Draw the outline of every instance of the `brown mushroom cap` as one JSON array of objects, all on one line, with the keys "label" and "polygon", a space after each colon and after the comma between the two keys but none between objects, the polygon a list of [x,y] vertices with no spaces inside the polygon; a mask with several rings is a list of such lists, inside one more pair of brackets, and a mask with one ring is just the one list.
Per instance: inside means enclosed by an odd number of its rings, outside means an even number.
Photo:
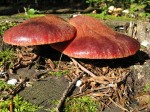
[{"label": "brown mushroom cap", "polygon": [[112,30],[112,29],[108,27],[99,21],[99,20],[88,16],[80,15],[70,19],[70,23],[77,29],[76,37],[70,41],[62,43],[60,43],[52,44],[51,46],[55,49],[71,57],[77,58],[96,59],[107,59],[120,58],[127,57],[131,55],[134,55],[140,47],[140,45],[138,41],[130,37],[123,34],[121,34]]},{"label": "brown mushroom cap", "polygon": [[4,33],[3,38],[4,42],[8,43],[9,44],[21,46],[28,46],[37,45],[48,44],[57,42],[61,42],[69,40],[73,38],[75,38],[74,37],[76,30],[73,26],[63,19],[57,16],[52,15],[48,15],[46,16],[38,17],[30,19],[18,25],[11,28]]}]

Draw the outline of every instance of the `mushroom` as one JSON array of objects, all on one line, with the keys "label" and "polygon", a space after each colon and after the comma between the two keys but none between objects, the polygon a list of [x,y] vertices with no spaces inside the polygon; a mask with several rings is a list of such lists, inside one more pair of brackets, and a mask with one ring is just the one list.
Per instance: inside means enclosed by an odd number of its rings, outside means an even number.
[{"label": "mushroom", "polygon": [[21,46],[27,46],[40,45],[49,44],[53,43],[66,41],[71,39],[74,37],[76,30],[73,26],[63,19],[57,16],[52,15],[48,15],[46,16],[38,17],[30,19],[16,26],[11,28],[4,33],[3,37],[3,41],[9,44]]},{"label": "mushroom", "polygon": [[[54,43],[59,42],[63,42],[71,39],[74,38],[75,32],[76,34],[76,29],[70,23],[65,20],[57,16],[53,15],[48,15],[46,16],[38,17],[30,19],[20,24],[9,29],[5,32],[3,36],[3,40],[4,42],[12,45],[23,46],[27,46],[42,45]],[[34,55],[36,54],[26,54],[26,53],[28,50],[26,48],[20,52],[24,52],[19,54],[18,56],[25,62],[22,62],[23,65],[27,65],[33,62],[30,60],[36,60],[34,59],[38,57]],[[19,66],[17,62],[16,66]],[[18,63],[20,61],[19,59]],[[24,54],[26,55],[21,55]],[[34,57],[33,59],[31,58]],[[27,59],[24,59],[25,58]]]},{"label": "mushroom", "polygon": [[136,40],[130,37],[112,30],[112,29],[108,27],[101,22],[99,20],[92,17],[87,16],[83,15],[80,15],[73,18],[71,18],[69,22],[77,29],[76,36],[75,38],[69,41],[61,43],[56,43],[51,45],[53,48],[61,52],[70,57],[76,58],[95,59],[110,59],[127,57],[131,55],[133,55],[139,50],[140,46],[139,42]]},{"label": "mushroom", "polygon": [[[82,15],[80,15],[73,18],[71,18],[69,22],[77,29],[76,36],[75,38],[66,42],[51,44],[52,47],[57,50],[70,57],[74,64],[78,67],[83,71],[88,74],[87,76],[83,76],[83,74],[77,74],[77,78],[76,79],[80,76],[81,77],[85,77],[89,80],[87,80],[81,84],[83,85],[79,88],[85,93],[80,93],[83,95],[86,94],[86,93],[92,95],[94,98],[99,97],[98,101],[104,98],[106,102],[107,97],[110,101],[110,97],[117,98],[118,103],[122,102],[123,96],[125,91],[123,83],[126,79],[128,73],[124,72],[120,72],[115,74],[110,72],[114,72],[116,71],[111,71],[107,74],[103,75],[103,74],[99,75],[98,72],[96,75],[84,67],[74,59],[72,58],[89,59],[111,59],[127,57],[133,55],[139,50],[140,46],[139,42],[136,40],[130,37],[112,30],[112,29],[108,27],[101,22],[97,19],[88,16]],[[122,109],[128,111],[127,109],[122,108],[122,106],[119,107]],[[81,89],[84,87],[86,90]],[[90,92],[87,90],[91,89],[91,91]],[[89,87],[86,86],[88,85]],[[112,99],[111,102],[113,101]],[[109,103],[105,104],[106,105]]]}]

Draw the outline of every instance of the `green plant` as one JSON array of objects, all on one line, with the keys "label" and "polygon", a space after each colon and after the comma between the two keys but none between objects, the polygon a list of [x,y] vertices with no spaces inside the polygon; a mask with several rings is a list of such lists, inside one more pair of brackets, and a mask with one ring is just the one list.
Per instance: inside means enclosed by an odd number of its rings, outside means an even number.
[{"label": "green plant", "polygon": [[[16,95],[13,99],[14,108],[14,112],[34,112],[38,110],[39,108],[39,107],[28,102],[24,100],[23,99],[23,98],[18,95]],[[0,109],[1,111],[0,112],[9,112],[9,109],[10,99],[7,100],[2,102],[0,102]]]},{"label": "green plant", "polygon": [[15,51],[14,53],[13,49],[7,49],[4,51],[0,51],[0,68],[7,68],[5,69],[13,67],[14,63],[14,62],[17,58],[15,55]]},{"label": "green plant", "polygon": [[25,8],[24,6],[25,15],[34,15],[35,13],[39,13],[39,11],[32,8]]},{"label": "green plant", "polygon": [[65,107],[64,112],[94,112],[98,111],[98,108],[97,108],[99,105],[99,103],[91,99],[91,97],[87,96],[82,96],[84,97],[77,98],[67,99],[65,103]]}]

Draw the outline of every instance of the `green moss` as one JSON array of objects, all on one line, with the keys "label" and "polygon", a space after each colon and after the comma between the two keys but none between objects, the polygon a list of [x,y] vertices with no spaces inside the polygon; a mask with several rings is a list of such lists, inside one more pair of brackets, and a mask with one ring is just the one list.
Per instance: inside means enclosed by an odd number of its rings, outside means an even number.
[{"label": "green moss", "polygon": [[62,70],[64,71],[59,71],[49,72],[49,74],[55,76],[59,76],[59,77],[63,75],[69,74],[71,72],[68,70]]},{"label": "green moss", "polygon": [[[0,90],[5,90],[3,91],[7,90],[11,87],[13,86],[11,85],[9,85],[5,82],[1,80],[0,81]],[[0,94],[0,96],[1,96],[1,95]]]},{"label": "green moss", "polygon": [[[35,112],[38,108],[39,110],[39,107],[30,103],[26,101],[21,97],[18,95],[16,95],[13,99],[13,106],[14,112]],[[9,98],[3,101],[0,101],[0,112],[9,112],[9,107],[11,99]],[[0,80],[0,91],[6,91],[11,88],[13,88],[16,86],[9,85],[5,82]],[[4,95],[0,95],[0,100],[3,96]]]},{"label": "green moss", "polygon": [[[24,100],[23,99],[23,98],[18,95],[16,95],[13,100],[14,107],[13,105],[14,109],[14,112],[34,112],[38,110],[39,108],[39,107],[28,102]],[[10,99],[7,100],[2,102],[0,102],[0,109],[1,111],[0,112],[9,112]]]},{"label": "green moss", "polygon": [[52,108],[44,109],[48,112],[57,112],[56,107],[57,104],[58,106],[59,100],[51,100],[49,103],[49,105],[53,106]]},{"label": "green moss", "polygon": [[4,51],[0,51],[0,67],[3,67],[7,69],[13,67],[14,65],[14,63],[17,58],[15,55],[15,51],[14,53],[13,49],[7,49]]},{"label": "green moss", "polygon": [[[0,35],[3,35],[6,30],[16,25],[17,25],[16,22],[5,21],[1,21],[0,26]],[[1,18],[2,18],[2,17],[1,16]]]},{"label": "green moss", "polygon": [[84,97],[77,98],[67,99],[65,103],[65,107],[64,112],[94,112],[98,111],[98,109],[99,103],[95,101],[92,100],[91,97],[87,96],[82,96]]},{"label": "green moss", "polygon": [[146,84],[144,87],[144,92],[148,92],[150,89],[150,84]]}]

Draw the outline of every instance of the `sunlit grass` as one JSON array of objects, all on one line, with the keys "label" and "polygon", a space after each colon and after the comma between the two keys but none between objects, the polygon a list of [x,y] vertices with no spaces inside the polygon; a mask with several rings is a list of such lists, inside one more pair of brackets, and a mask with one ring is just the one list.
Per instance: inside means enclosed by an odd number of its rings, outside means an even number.
[{"label": "sunlit grass", "polygon": [[18,13],[20,14],[16,14],[9,17],[14,18],[30,18],[43,16],[46,14],[37,14],[29,15],[25,15],[25,13]]},{"label": "sunlit grass", "polygon": [[134,18],[130,18],[125,16],[119,16],[117,17],[112,15],[108,15],[96,14],[85,14],[89,16],[90,16],[101,19],[106,19],[110,20],[108,19],[115,20],[136,20]]}]

